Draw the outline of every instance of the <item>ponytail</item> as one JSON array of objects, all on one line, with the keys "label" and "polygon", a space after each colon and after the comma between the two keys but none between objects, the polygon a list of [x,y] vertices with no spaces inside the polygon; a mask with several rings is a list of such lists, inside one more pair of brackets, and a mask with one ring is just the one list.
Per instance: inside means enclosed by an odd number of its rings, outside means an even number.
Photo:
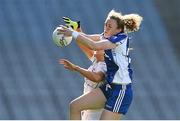
[{"label": "ponytail", "polygon": [[133,31],[138,31],[141,23],[143,19],[142,17],[137,14],[126,14],[128,15],[124,15],[122,18],[122,19],[124,23],[124,31],[128,33],[135,32]]}]

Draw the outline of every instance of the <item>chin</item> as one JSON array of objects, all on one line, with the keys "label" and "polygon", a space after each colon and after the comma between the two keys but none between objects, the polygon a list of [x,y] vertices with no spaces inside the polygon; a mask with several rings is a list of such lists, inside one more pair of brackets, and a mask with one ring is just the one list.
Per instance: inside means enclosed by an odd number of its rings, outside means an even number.
[{"label": "chin", "polygon": [[109,37],[109,33],[108,35],[106,31],[104,34],[104,37]]}]

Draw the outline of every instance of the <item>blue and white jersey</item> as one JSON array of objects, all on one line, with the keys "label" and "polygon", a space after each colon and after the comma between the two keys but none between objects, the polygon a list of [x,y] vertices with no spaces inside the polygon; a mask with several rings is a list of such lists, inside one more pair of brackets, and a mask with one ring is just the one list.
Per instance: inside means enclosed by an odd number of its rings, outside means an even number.
[{"label": "blue and white jersey", "polygon": [[112,49],[105,50],[105,60],[107,67],[106,79],[108,83],[122,84],[126,84],[131,83],[132,77],[132,69],[130,67],[130,62],[131,60],[128,53],[129,53],[129,39],[127,35],[128,34],[123,33],[119,33],[116,35],[105,39],[107,39],[113,43],[114,43],[118,46],[116,48]]}]

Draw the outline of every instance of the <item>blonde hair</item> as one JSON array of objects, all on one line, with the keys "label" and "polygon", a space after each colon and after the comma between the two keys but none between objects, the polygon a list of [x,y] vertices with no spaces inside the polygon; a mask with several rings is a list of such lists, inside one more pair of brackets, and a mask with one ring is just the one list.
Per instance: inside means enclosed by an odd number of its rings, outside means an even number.
[{"label": "blonde hair", "polygon": [[111,10],[108,14],[107,19],[106,17],[106,21],[112,17],[121,18],[122,16],[123,15],[119,12],[114,11],[116,10]]},{"label": "blonde hair", "polygon": [[118,27],[116,28],[120,29],[118,28],[122,28],[124,32],[130,33],[131,32],[138,31],[141,23],[143,19],[140,15],[136,14],[131,14],[123,15],[119,12],[114,11],[116,10],[111,10],[108,15],[106,19],[107,22],[108,19],[112,19],[116,20],[117,24]]},{"label": "blonde hair", "polygon": [[129,33],[131,32],[138,31],[141,23],[143,19],[140,15],[136,14],[128,14],[123,16],[123,20],[125,25],[125,31]]}]

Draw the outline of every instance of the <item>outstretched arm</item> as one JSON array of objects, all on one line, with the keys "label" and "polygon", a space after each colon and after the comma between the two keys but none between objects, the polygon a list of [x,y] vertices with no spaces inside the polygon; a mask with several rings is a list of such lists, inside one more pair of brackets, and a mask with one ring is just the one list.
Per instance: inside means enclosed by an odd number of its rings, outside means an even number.
[{"label": "outstretched arm", "polygon": [[56,30],[60,31],[58,32],[64,34],[67,36],[73,36],[77,41],[78,42],[84,45],[90,49],[93,50],[104,50],[116,48],[117,45],[114,43],[113,43],[106,39],[98,41],[97,42],[92,40],[93,39],[89,38],[84,34],[80,33],[76,31],[71,30],[66,27],[62,25]]},{"label": "outstretched arm", "polygon": [[103,80],[104,76],[105,76],[103,72],[99,71],[100,72],[92,72],[88,70],[78,66],[65,59],[61,59],[60,61],[59,59],[59,63],[63,65],[64,65],[65,68],[69,70],[78,72],[79,73],[90,80],[94,82],[101,82]]}]

